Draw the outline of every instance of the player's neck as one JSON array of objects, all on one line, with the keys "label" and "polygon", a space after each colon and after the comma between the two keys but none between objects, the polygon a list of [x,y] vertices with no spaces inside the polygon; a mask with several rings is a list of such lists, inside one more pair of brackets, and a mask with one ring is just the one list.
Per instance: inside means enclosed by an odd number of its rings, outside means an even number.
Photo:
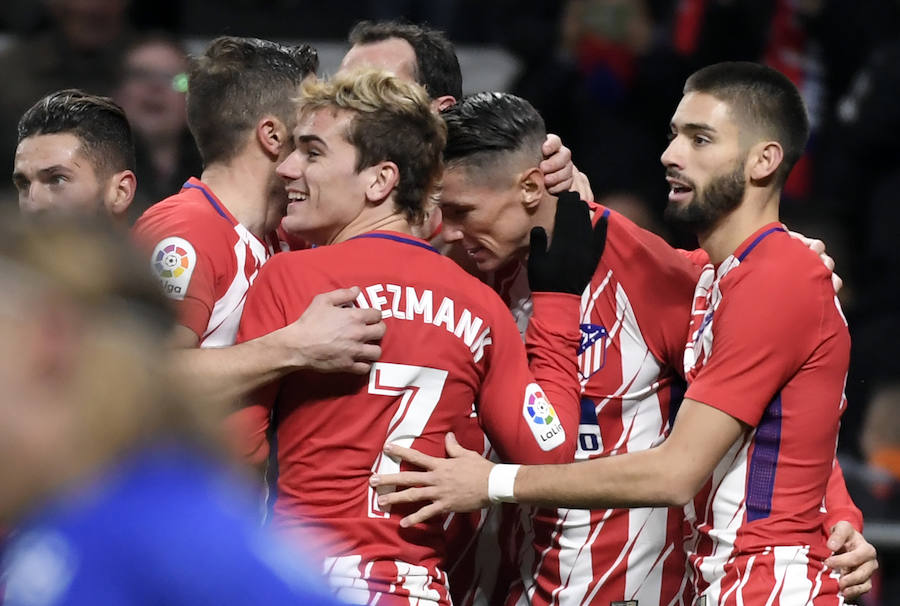
[{"label": "player's neck", "polygon": [[698,233],[698,241],[701,247],[709,254],[711,264],[717,265],[733,254],[740,245],[755,232],[767,224],[778,221],[779,217],[778,213],[780,192],[765,191],[753,192],[748,191],[743,202],[733,211],[724,217],[714,226],[705,232]]},{"label": "player's neck", "polygon": [[363,213],[328,239],[324,244],[335,244],[369,232],[378,231],[392,231],[414,236],[414,230],[402,212],[397,211],[389,215]]},{"label": "player's neck", "polygon": [[201,181],[205,183],[233,216],[240,223],[259,238],[265,237],[267,211],[269,206],[272,186],[268,179],[272,168],[268,165],[263,166],[249,159],[238,157],[226,163],[214,163],[206,167],[201,176]]}]

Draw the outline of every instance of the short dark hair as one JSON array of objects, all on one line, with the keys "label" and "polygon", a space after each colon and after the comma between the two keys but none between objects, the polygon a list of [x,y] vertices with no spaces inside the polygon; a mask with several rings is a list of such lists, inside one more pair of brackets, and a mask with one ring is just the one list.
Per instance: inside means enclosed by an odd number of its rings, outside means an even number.
[{"label": "short dark hair", "polygon": [[425,202],[432,193],[442,173],[441,155],[446,139],[446,128],[442,119],[432,107],[426,91],[420,85],[406,81],[381,70],[363,70],[346,73],[340,72],[328,81],[311,82],[304,85],[299,102],[300,118],[323,109],[350,111],[355,114],[344,136],[357,150],[356,172],[383,161],[395,162],[399,171],[399,181],[395,188],[394,202],[412,223],[419,223],[424,216]]},{"label": "short dark hair", "polygon": [[483,92],[469,96],[442,112],[447,128],[447,142],[444,153],[444,161],[447,166],[464,164],[468,167],[477,166],[484,168],[491,166],[499,154],[523,152],[533,155],[536,163],[540,162],[542,145],[546,137],[546,128],[543,118],[529,102],[512,94],[497,92]]},{"label": "short dark hair", "polygon": [[69,133],[78,138],[84,154],[90,161],[98,174],[105,176],[124,170],[134,170],[135,162],[132,132],[124,110],[110,98],[90,94],[77,89],[64,89],[43,97],[24,113],[18,123],[18,143],[28,137],[40,135]]},{"label": "short dark hair", "polygon": [[763,135],[779,142],[784,150],[784,159],[775,174],[777,187],[783,185],[793,167],[804,152],[810,133],[809,119],[802,97],[794,84],[783,74],[767,66],[750,62],[722,62],[702,68],[688,78],[684,87],[684,93],[696,92],[708,94],[728,104],[736,121],[742,126],[758,129]]},{"label": "short dark hair", "polygon": [[423,86],[432,98],[449,95],[458,100],[462,98],[462,74],[453,44],[443,32],[426,26],[396,21],[361,21],[354,26],[349,35],[348,40],[351,45],[374,43],[394,38],[405,40],[412,46],[416,57],[415,77],[417,82]]},{"label": "short dark hair", "polygon": [[201,56],[192,59],[188,76],[187,115],[188,125],[200,152],[204,165],[229,160],[237,154],[246,135],[263,115],[270,114],[282,120],[289,128],[294,123],[295,109],[294,102],[300,82],[318,69],[318,54],[314,48],[305,44],[292,47],[254,38],[220,37],[212,41]]}]

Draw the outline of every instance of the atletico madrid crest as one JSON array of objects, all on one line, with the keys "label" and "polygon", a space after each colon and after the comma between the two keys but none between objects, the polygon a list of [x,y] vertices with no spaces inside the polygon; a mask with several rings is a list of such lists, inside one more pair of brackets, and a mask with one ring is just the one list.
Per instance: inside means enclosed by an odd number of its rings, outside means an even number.
[{"label": "atletico madrid crest", "polygon": [[584,381],[604,367],[606,359],[606,348],[609,335],[604,326],[595,324],[586,323],[580,324],[581,336],[578,351],[579,374]]}]

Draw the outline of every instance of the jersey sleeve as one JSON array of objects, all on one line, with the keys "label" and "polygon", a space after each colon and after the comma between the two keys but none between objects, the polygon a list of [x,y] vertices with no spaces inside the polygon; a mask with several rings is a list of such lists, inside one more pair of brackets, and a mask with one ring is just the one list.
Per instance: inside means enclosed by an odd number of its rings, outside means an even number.
[{"label": "jersey sleeve", "polygon": [[201,340],[207,329],[216,299],[216,284],[225,276],[235,274],[233,253],[226,239],[222,238],[204,221],[189,221],[181,218],[169,221],[163,216],[145,214],[134,226],[133,235],[140,246],[148,252],[151,270],[160,282],[165,294],[174,301],[179,323],[191,329]]},{"label": "jersey sleeve", "polygon": [[827,515],[824,522],[824,532],[827,537],[830,533],[832,528],[838,521],[847,521],[860,533],[863,529],[863,517],[861,512],[853,502],[847,490],[842,470],[836,458],[826,487],[825,504]]},{"label": "jersey sleeve", "polygon": [[[287,325],[286,314],[281,298],[276,296],[276,292],[285,292],[284,283],[279,256],[275,256],[263,266],[259,275],[248,291],[237,335],[237,344],[252,340],[272,332]],[[269,453],[269,445],[266,434],[269,426],[270,414],[280,386],[280,381],[275,381],[256,390],[248,396],[246,405],[230,415],[226,420],[226,430],[239,454],[253,464],[260,464],[265,461]]]},{"label": "jersey sleeve", "polygon": [[[732,282],[729,274],[722,282],[722,300],[714,315],[711,326],[713,345],[705,364],[691,383],[685,397],[716,408],[753,427],[758,424],[765,409],[772,399],[799,369],[811,353],[821,328],[823,307],[817,299],[816,290],[808,280],[794,280],[793,286],[787,287],[783,275],[772,276],[771,272],[757,271],[739,273]],[[740,266],[731,273],[741,271]]]},{"label": "jersey sleeve", "polygon": [[526,334],[527,356],[516,326],[508,311],[499,300],[494,313],[490,348],[486,348],[486,373],[478,398],[480,424],[503,461],[527,464],[569,462],[573,459],[580,406],[579,402],[580,386],[577,376],[577,350],[580,334],[577,321],[580,303],[579,296],[551,293],[534,293],[534,312]]}]

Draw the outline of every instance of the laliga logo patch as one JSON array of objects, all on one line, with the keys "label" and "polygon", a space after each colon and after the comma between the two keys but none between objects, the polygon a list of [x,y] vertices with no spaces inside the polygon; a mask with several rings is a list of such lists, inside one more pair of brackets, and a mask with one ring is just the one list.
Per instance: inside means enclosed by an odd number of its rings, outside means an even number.
[{"label": "laliga logo patch", "polygon": [[178,237],[168,237],[159,242],[154,249],[151,258],[151,268],[160,280],[163,289],[166,295],[175,300],[183,300],[187,291],[189,282],[197,262],[196,252],[191,244],[185,239]]},{"label": "laliga logo patch", "polygon": [[579,373],[582,379],[586,380],[605,366],[606,356],[606,348],[609,335],[604,326],[595,324],[586,323],[579,325],[581,332],[581,338],[577,352],[578,358]]},{"label": "laliga logo patch", "polygon": [[523,415],[537,442],[542,450],[549,451],[565,442],[565,432],[552,405],[547,399],[537,384],[531,383],[526,388],[525,396],[523,404]]}]

